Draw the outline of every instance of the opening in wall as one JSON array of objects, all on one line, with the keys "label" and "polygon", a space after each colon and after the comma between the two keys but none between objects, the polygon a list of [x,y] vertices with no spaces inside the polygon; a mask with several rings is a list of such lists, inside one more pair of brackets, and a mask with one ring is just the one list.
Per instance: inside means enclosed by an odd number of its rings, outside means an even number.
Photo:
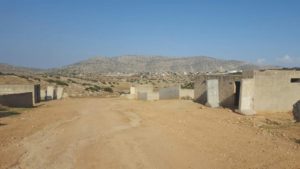
[{"label": "opening in wall", "polygon": [[293,83],[300,83],[300,78],[291,78],[290,82]]}]

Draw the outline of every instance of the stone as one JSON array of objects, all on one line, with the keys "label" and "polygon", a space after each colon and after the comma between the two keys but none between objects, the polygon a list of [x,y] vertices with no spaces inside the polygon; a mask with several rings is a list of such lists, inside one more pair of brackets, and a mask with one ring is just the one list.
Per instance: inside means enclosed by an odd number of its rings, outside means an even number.
[{"label": "stone", "polygon": [[294,119],[297,121],[295,122],[300,122],[300,100],[296,102],[293,106],[293,113]]}]

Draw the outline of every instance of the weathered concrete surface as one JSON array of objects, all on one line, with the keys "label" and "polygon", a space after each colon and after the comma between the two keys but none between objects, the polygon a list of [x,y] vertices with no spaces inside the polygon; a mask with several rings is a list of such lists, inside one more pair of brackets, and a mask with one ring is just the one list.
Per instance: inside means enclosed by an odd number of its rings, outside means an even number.
[{"label": "weathered concrete surface", "polygon": [[216,79],[210,79],[212,80],[207,80],[207,105],[211,107],[219,107],[219,89],[218,85],[219,87],[218,80]]},{"label": "weathered concrete surface", "polygon": [[147,100],[147,92],[138,92],[137,95],[137,99],[140,100]]},{"label": "weathered concrete surface", "polygon": [[45,99],[46,101],[46,90],[42,90],[44,89],[40,90],[40,100],[44,101]]},{"label": "weathered concrete surface", "polygon": [[254,71],[254,78],[255,84],[254,91],[255,89],[254,100],[254,110],[257,112],[283,112],[292,111],[294,103],[300,100],[300,83],[291,83],[291,78],[300,78],[300,71],[290,70],[266,70],[264,71]]},{"label": "weathered concrete surface", "polygon": [[138,92],[137,97],[138,100],[145,100],[150,101],[159,100],[159,93],[157,92]]},{"label": "weathered concrete surface", "polygon": [[300,122],[300,100],[296,102],[293,106],[293,110],[292,113],[293,111],[293,116],[296,121],[296,122]]},{"label": "weathered concrete surface", "polygon": [[180,89],[179,93],[180,97],[181,98],[186,97],[190,97],[188,98],[194,99],[194,90],[192,89]]},{"label": "weathered concrete surface", "polygon": [[28,92],[26,93],[18,93],[10,94],[0,95],[0,104],[4,106],[13,107],[29,107],[33,107],[35,103],[34,104],[33,94],[32,92]]},{"label": "weathered concrete surface", "polygon": [[56,87],[55,91],[56,97],[56,99],[62,99],[63,95],[63,91],[64,91],[63,87],[58,87],[60,86]]},{"label": "weathered concrete surface", "polygon": [[130,88],[130,94],[134,95],[135,93],[136,95],[136,88],[132,86]]},{"label": "weathered concrete surface", "polygon": [[253,102],[254,98],[254,79],[242,79],[241,82],[241,86],[239,102],[239,112],[242,114],[247,115],[251,115],[255,114]]},{"label": "weathered concrete surface", "polygon": [[37,103],[40,102],[40,85],[37,84],[33,85],[24,85],[14,84],[10,84],[8,85],[0,85],[0,95],[8,94],[12,94],[25,93],[32,92],[33,95],[32,100],[33,103]]},{"label": "weathered concrete surface", "polygon": [[180,97],[180,93],[179,95],[180,87],[178,86],[173,87],[163,88],[159,90],[159,98],[160,100],[171,99],[179,99]]},{"label": "weathered concrete surface", "polygon": [[47,86],[46,95],[46,100],[50,100],[54,99],[54,87],[52,86]]}]

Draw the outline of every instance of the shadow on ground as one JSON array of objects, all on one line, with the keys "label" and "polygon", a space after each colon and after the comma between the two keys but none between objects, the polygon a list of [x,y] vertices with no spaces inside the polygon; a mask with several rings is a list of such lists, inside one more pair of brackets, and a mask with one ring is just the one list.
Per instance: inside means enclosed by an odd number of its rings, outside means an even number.
[{"label": "shadow on ground", "polygon": [[1,126],[7,125],[5,124],[0,123],[0,127]]},{"label": "shadow on ground", "polygon": [[0,118],[11,116],[19,115],[21,113],[9,111],[0,111]]},{"label": "shadow on ground", "polygon": [[300,144],[300,139],[295,139],[295,143]]}]

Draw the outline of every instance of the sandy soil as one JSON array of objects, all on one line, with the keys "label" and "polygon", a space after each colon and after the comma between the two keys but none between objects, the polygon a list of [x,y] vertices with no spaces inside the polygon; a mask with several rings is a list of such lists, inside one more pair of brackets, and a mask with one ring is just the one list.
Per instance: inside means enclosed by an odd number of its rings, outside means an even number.
[{"label": "sandy soil", "polygon": [[182,101],[178,100],[149,102],[121,99],[117,98],[111,99],[83,98],[49,102],[37,108],[22,110],[22,114],[12,113],[10,117],[8,112],[0,117],[0,168],[45,169],[92,168],[115,169],[183,169],[216,168],[229,169],[238,168],[265,169],[270,168],[287,169],[300,168],[300,128],[298,124],[292,124],[290,114],[285,114],[284,118],[272,115],[268,118],[264,115],[252,117],[241,116],[226,109],[210,109],[189,101]]}]

